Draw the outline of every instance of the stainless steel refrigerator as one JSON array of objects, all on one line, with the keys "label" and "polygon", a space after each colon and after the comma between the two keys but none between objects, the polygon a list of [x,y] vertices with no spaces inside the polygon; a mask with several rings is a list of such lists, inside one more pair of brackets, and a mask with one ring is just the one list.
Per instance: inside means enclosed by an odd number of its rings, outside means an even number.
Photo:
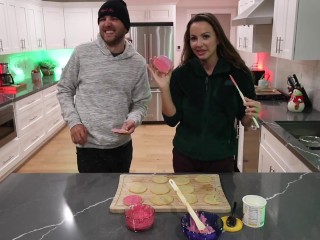
[{"label": "stainless steel refrigerator", "polygon": [[[133,45],[138,52],[145,58],[147,63],[149,63],[149,59],[154,56],[165,55],[173,61],[174,52],[173,33],[173,23],[132,23],[129,32],[126,37],[130,39]],[[156,83],[149,72],[149,81],[151,89],[152,95],[152,99],[150,103],[149,103],[147,115],[144,120],[144,122],[154,122],[163,121],[162,113],[161,108],[161,94],[159,89]]]}]

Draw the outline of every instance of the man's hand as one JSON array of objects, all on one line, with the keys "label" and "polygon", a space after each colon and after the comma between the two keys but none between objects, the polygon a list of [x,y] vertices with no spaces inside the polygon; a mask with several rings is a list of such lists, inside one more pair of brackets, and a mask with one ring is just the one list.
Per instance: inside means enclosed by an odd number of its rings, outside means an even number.
[{"label": "man's hand", "polygon": [[124,129],[128,131],[127,135],[128,134],[132,134],[135,130],[136,126],[135,127],[135,122],[132,120],[129,120],[125,121],[122,127],[122,129]]},{"label": "man's hand", "polygon": [[84,145],[87,141],[88,132],[85,126],[81,124],[78,124],[74,126],[70,129],[71,138],[74,144],[77,144]]}]

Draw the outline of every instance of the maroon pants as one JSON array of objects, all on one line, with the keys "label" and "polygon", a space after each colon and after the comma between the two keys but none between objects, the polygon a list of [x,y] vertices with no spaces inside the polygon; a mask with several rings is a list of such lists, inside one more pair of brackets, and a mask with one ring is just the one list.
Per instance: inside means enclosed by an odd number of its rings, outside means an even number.
[{"label": "maroon pants", "polygon": [[234,170],[234,166],[235,162],[234,157],[232,157],[224,159],[209,161],[204,161],[193,159],[184,155],[178,151],[174,148],[172,152],[173,152],[173,168],[175,173],[199,172],[208,173],[222,173],[233,172]]}]

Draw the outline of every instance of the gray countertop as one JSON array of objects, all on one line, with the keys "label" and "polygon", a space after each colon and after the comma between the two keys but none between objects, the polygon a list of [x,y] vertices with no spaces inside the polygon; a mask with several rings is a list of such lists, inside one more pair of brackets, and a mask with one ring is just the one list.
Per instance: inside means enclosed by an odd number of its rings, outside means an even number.
[{"label": "gray countertop", "polygon": [[265,127],[287,147],[295,156],[299,159],[312,171],[316,172],[320,172],[320,150],[311,150],[306,147],[284,129],[277,124],[276,121],[320,121],[320,112],[313,110],[308,112],[294,113],[287,110],[287,102],[275,101],[261,101],[262,107],[259,118],[263,123]]},{"label": "gray countertop", "polygon": [[[183,213],[156,213],[154,227],[146,232],[134,233],[125,227],[123,214],[109,212],[109,207],[116,192],[120,174],[12,174],[0,184],[0,227],[1,239],[6,240],[13,239],[30,240],[41,239],[46,240],[55,239],[95,240],[130,239],[160,240],[167,239],[186,239],[180,229],[179,223]],[[242,219],[242,197],[251,194],[259,195],[267,199],[265,226],[256,229],[245,226],[241,231],[234,233],[223,232],[219,239],[224,240],[238,239],[249,240],[273,239],[280,240],[315,240],[320,238],[320,213],[317,209],[320,198],[320,175],[316,173],[303,174],[299,173],[267,173],[263,174],[255,173],[248,174],[240,173],[220,175],[221,185],[230,204],[237,200],[238,206],[235,216]],[[217,214],[223,216],[228,214]]]},{"label": "gray countertop", "polygon": [[57,84],[60,79],[60,76],[56,75],[51,75],[53,76],[44,76],[41,83],[36,83],[38,84],[33,83],[31,79],[25,79],[23,83],[25,83],[26,87],[22,89],[15,94],[10,94],[0,93],[0,107],[5,106],[5,105],[22,99],[35,93],[43,90],[53,85]]}]

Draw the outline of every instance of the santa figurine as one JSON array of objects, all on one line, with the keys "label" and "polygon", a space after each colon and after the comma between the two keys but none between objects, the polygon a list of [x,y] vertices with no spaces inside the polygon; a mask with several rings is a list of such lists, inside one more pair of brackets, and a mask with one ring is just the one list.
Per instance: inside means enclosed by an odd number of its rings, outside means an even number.
[{"label": "santa figurine", "polygon": [[302,112],[304,110],[305,106],[303,95],[301,91],[297,89],[294,89],[291,95],[290,99],[288,103],[288,110],[292,112]]}]

